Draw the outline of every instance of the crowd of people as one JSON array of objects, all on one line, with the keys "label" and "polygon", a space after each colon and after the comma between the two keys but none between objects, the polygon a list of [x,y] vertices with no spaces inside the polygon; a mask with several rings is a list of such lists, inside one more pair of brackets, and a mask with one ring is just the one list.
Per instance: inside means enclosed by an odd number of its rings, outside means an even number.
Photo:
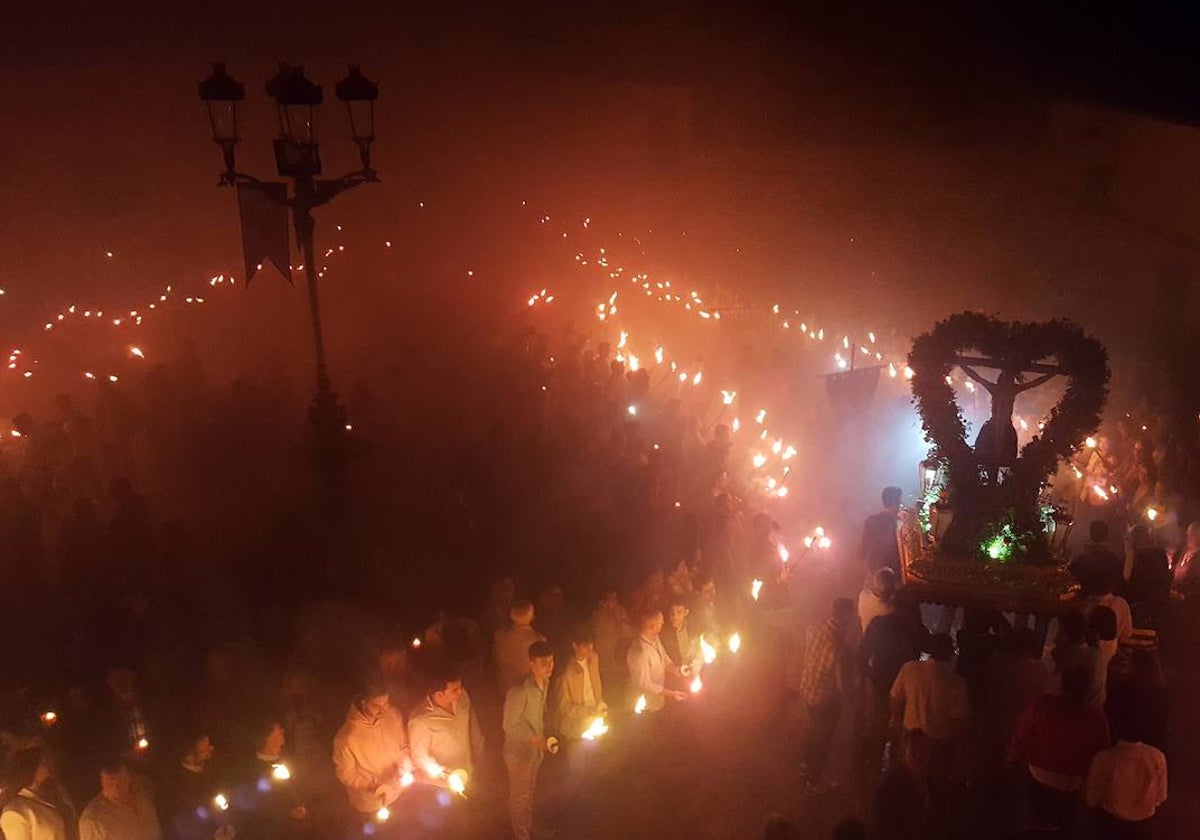
[{"label": "crowd of people", "polygon": [[[796,802],[827,802],[862,821],[841,824],[838,837],[949,837],[989,815],[994,829],[1055,831],[1060,836],[1139,836],[1166,797],[1166,756],[1171,753],[1167,674],[1190,642],[1200,524],[1167,549],[1167,520],[1191,516],[1185,469],[1173,484],[1155,466],[1171,447],[1130,456],[1129,503],[1096,508],[1094,491],[1076,517],[1092,526],[1071,567],[1083,586],[1077,609],[1052,622],[975,607],[958,613],[910,602],[903,586],[895,537],[903,493],[890,487],[865,528],[860,552],[847,545],[820,588],[843,594],[812,615],[812,581],[781,560],[782,531],[767,497],[756,492],[730,426],[614,358],[614,349],[568,330],[552,351],[536,332],[495,346],[487,368],[463,378],[461,401],[487,409],[447,434],[470,456],[441,469],[447,484],[424,488],[437,499],[426,582],[412,582],[405,613],[380,611],[365,572],[337,604],[285,582],[288,556],[262,547],[288,526],[224,537],[239,548],[204,570],[203,518],[159,489],[194,474],[215,501],[241,472],[287,461],[280,445],[239,465],[237,456],[268,440],[287,439],[270,389],[208,390],[162,369],[131,396],[108,391],[93,416],[64,399],[54,420],[17,417],[5,450],[4,556],[11,575],[6,612],[39,638],[15,653],[3,696],[3,831],[8,840],[108,837],[333,837],[397,831],[528,838],[573,825],[568,813],[604,771],[605,729],[637,714],[660,728],[644,736],[663,747],[679,736],[714,647],[729,652],[740,630],[781,707],[798,710]],[[248,416],[242,447],[203,446],[212,419]],[[768,822],[767,836],[808,836],[783,819]],[[1091,451],[1105,469],[1119,462],[1104,437]],[[387,514],[376,507],[364,532],[385,533]],[[237,589],[241,618],[221,600]],[[254,552],[254,569],[238,571],[238,560]],[[1124,547],[1110,537],[1116,524],[1128,535]],[[849,772],[835,758],[850,744]]]}]

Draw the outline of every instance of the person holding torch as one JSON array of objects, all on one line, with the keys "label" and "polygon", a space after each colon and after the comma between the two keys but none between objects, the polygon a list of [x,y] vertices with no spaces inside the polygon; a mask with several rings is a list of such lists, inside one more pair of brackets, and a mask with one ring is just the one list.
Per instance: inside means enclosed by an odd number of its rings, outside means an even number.
[{"label": "person holding torch", "polygon": [[553,708],[557,729],[564,737],[567,762],[572,787],[578,784],[586,772],[587,763],[597,736],[605,727],[604,718],[607,712],[597,653],[594,649],[594,638],[589,624],[579,624],[573,630],[571,636],[573,655],[567,664],[553,691]]},{"label": "person holding torch", "polygon": [[546,728],[547,691],[554,668],[553,648],[545,641],[536,641],[528,647],[529,673],[521,683],[508,690],[505,699],[503,713],[503,728],[505,736],[503,755],[509,779],[509,812],[515,840],[530,840],[532,834],[534,794],[540,767],[545,755],[556,750],[556,741],[547,737]]},{"label": "person holding torch", "polygon": [[380,679],[370,679],[357,694],[347,713],[345,721],[335,736],[333,744],[333,762],[337,779],[344,786],[350,806],[360,813],[371,814],[393,803],[413,778],[413,770],[406,730],[401,715],[390,703],[389,692]]}]

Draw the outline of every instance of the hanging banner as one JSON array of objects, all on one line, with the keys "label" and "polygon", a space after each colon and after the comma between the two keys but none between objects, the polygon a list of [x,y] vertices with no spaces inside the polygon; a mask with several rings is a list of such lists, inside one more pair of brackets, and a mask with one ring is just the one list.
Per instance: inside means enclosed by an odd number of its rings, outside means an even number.
[{"label": "hanging banner", "polygon": [[238,183],[237,188],[239,209],[241,221],[247,287],[261,264],[269,260],[286,279],[291,283],[290,244],[288,224],[287,187],[285,183]]}]

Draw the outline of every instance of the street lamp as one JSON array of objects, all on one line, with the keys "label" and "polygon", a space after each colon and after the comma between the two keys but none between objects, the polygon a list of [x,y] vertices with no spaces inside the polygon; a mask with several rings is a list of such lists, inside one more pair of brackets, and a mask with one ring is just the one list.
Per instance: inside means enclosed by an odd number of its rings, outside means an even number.
[{"label": "street lamp", "polygon": [[[266,91],[276,102],[280,134],[273,140],[278,174],[292,181],[290,197],[285,183],[264,181],[236,170],[234,150],[238,140],[237,104],[244,98],[244,86],[228,75],[223,64],[214,64],[212,75],[198,84],[200,97],[207,107],[215,141],[222,149],[225,167],[218,185],[236,185],[240,191],[252,189],[292,214],[293,229],[303,256],[313,337],[316,373],[316,391],[308,416],[313,434],[318,473],[324,491],[333,492],[340,479],[345,453],[346,413],[333,391],[327,367],[318,293],[312,210],[332,200],[337,195],[360,184],[379,181],[369,162],[370,143],[374,138],[374,102],[378,95],[378,86],[363,76],[358,65],[351,65],[347,78],[337,85],[338,98],[347,103],[351,124],[351,139],[358,145],[362,168],[336,179],[319,179],[322,170],[316,133],[316,113],[323,100],[323,88],[306,77],[302,67],[280,63],[277,73],[266,83]],[[280,250],[287,251],[287,242],[280,242]]]},{"label": "street lamp", "polygon": [[224,63],[213,63],[211,75],[198,84],[200,98],[206,105],[215,142],[222,148],[226,173],[232,173],[235,168],[235,147],[239,140],[237,113],[238,104],[245,96],[244,85],[228,75]]},{"label": "street lamp", "polygon": [[302,67],[280,63],[277,74],[266,83],[266,93],[276,100],[280,132],[274,143],[277,168],[280,176],[296,178],[311,177],[321,174],[321,166],[315,130],[316,108],[324,101],[322,88],[307,78]]},{"label": "street lamp", "polygon": [[371,171],[370,154],[370,146],[375,137],[374,118],[374,103],[378,96],[378,85],[362,75],[360,65],[350,64],[348,70],[348,75],[336,85],[335,91],[338,99],[346,104],[351,126],[352,138],[358,146],[362,165],[364,171]]}]

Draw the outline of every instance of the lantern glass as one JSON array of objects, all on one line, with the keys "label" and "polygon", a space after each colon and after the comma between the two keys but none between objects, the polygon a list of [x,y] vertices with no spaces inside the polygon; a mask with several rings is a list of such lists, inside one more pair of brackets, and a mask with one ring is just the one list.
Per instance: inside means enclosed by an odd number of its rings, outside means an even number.
[{"label": "lantern glass", "polygon": [[278,107],[281,137],[305,145],[316,143],[315,124],[315,106],[308,104],[288,104],[280,102]]},{"label": "lantern glass", "polygon": [[219,143],[235,143],[240,139],[238,134],[237,101],[221,100],[208,100],[206,103],[214,140]]},{"label": "lantern glass", "polygon": [[346,102],[347,109],[350,121],[352,138],[356,141],[373,140],[375,136],[374,115],[374,100],[354,100]]}]

